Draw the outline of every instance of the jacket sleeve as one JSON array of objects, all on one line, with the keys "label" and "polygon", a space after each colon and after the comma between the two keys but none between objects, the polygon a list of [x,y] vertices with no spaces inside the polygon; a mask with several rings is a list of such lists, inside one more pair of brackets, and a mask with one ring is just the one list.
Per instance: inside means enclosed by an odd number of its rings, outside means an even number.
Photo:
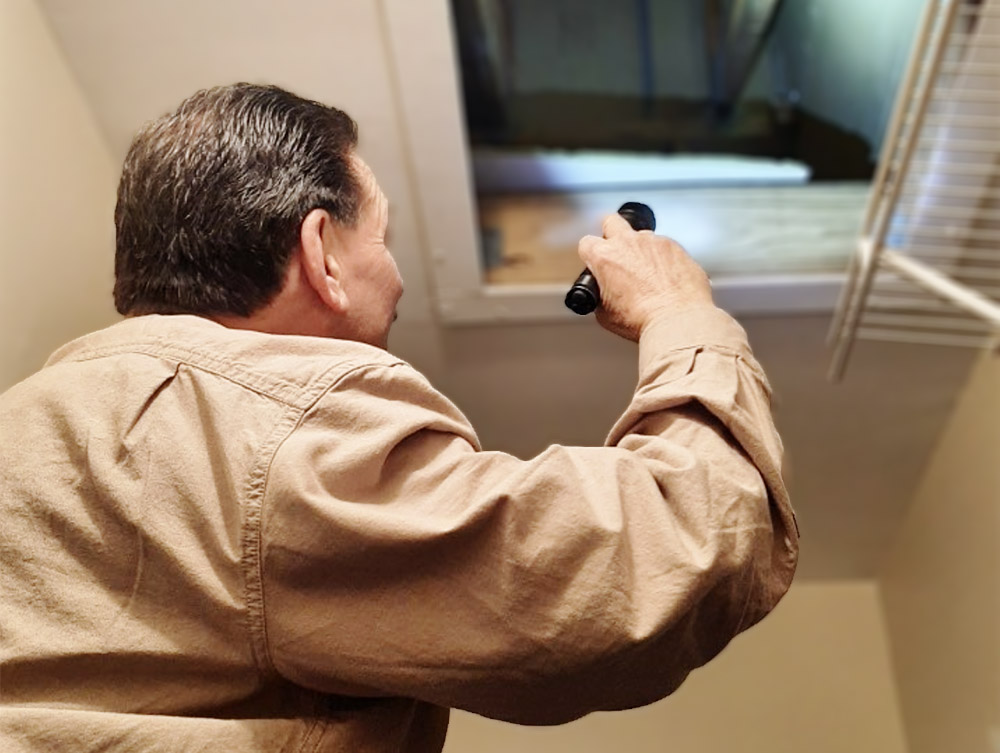
[{"label": "jacket sleeve", "polygon": [[739,325],[717,308],[703,308],[651,324],[640,341],[640,379],[633,400],[602,448],[553,446],[529,461],[480,449],[472,429],[458,410],[407,365],[361,367],[346,375],[314,405],[280,447],[272,463],[262,513],[262,561],[265,621],[271,662],[279,673],[295,682],[324,692],[365,696],[405,696],[526,725],[562,723],[593,711],[634,707],[661,699],[775,605],[790,584],[797,556],[797,532],[780,473],[781,446],[770,416],[768,386]]}]

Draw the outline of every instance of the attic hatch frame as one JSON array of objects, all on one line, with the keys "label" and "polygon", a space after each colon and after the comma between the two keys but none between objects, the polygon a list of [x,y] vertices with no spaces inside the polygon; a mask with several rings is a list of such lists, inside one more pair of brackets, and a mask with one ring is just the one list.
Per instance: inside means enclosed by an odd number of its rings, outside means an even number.
[{"label": "attic hatch frame", "polygon": [[1000,348],[1000,88],[1000,0],[928,0],[909,64],[896,101],[858,242],[829,334],[834,350],[829,376],[832,382],[842,380],[856,339],[995,349]]},{"label": "attic hatch frame", "polygon": [[[564,307],[563,299],[572,279],[562,284],[491,285],[486,282],[472,175],[470,150],[462,107],[457,48],[448,0],[427,0],[419,4],[406,0],[381,0],[379,7],[397,110],[398,128],[403,144],[428,276],[427,282],[439,323],[449,326],[586,321]],[[792,272],[776,274],[717,278],[712,281],[716,304],[735,315],[829,315],[834,309],[845,279],[844,272]],[[805,233],[814,228],[805,220],[798,224]],[[421,28],[422,34],[412,34],[413,28]],[[643,200],[641,192],[633,199]]]}]

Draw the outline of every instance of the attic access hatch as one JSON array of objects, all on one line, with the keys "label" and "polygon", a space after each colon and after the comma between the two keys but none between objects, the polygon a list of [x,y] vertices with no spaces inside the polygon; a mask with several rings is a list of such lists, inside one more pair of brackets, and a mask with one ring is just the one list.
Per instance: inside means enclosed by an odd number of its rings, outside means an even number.
[{"label": "attic access hatch", "polygon": [[[869,40],[868,68],[857,73],[857,47],[844,41],[857,36],[865,18],[837,19],[835,1],[822,13],[805,13],[795,3],[694,0],[675,4],[621,3],[608,0],[454,0],[449,9],[439,0],[418,14],[403,0],[385,0],[387,28],[399,87],[398,95],[431,262],[431,276],[441,320],[454,324],[574,318],[563,306],[562,297],[581,269],[575,248],[581,235],[599,232],[601,218],[626,201],[642,201],[653,207],[661,231],[678,239],[710,271],[718,304],[734,313],[828,312],[833,309],[862,217],[876,149],[910,42],[908,19],[893,17],[889,37]],[[623,80],[579,85],[577,71],[614,68],[580,58],[612,54],[619,69],[639,49],[635,67]],[[632,30],[602,52],[578,43],[595,37],[580,25],[589,20]],[[821,81],[838,76],[865,89],[861,98],[824,90]],[[642,43],[643,34],[678,28],[684,38]],[[705,29],[714,23],[715,48],[704,50]],[[554,79],[545,61],[566,59]],[[840,113],[840,124],[819,116],[824,112]],[[418,21],[425,32],[418,38],[408,32]],[[804,48],[820,48],[823,54],[811,59]],[[675,60],[654,59],[668,48]],[[539,39],[554,49],[539,51]]]}]

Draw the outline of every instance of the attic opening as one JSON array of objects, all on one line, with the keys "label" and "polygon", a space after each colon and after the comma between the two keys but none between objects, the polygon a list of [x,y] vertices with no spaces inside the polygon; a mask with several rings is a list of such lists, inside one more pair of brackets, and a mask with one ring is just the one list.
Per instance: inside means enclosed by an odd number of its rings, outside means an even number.
[{"label": "attic opening", "polygon": [[562,284],[580,272],[576,244],[581,235],[599,231],[601,217],[630,199],[648,203],[657,215],[658,231],[678,239],[713,277],[841,273],[851,253],[896,90],[906,64],[922,7],[906,0],[628,0],[451,0],[479,213],[483,281],[488,285]]}]

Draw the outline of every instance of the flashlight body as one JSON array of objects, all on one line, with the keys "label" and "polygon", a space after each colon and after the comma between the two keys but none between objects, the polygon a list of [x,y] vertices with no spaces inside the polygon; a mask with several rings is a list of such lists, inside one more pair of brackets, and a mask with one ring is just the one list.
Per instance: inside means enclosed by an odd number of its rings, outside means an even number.
[{"label": "flashlight body", "polygon": [[[600,303],[600,292],[598,284],[590,270],[585,268],[567,293],[565,299],[565,305],[576,314],[585,315],[594,311]],[[627,202],[619,208],[618,213],[627,220],[634,230],[655,230],[656,223],[654,213],[647,205],[637,202]]]}]

